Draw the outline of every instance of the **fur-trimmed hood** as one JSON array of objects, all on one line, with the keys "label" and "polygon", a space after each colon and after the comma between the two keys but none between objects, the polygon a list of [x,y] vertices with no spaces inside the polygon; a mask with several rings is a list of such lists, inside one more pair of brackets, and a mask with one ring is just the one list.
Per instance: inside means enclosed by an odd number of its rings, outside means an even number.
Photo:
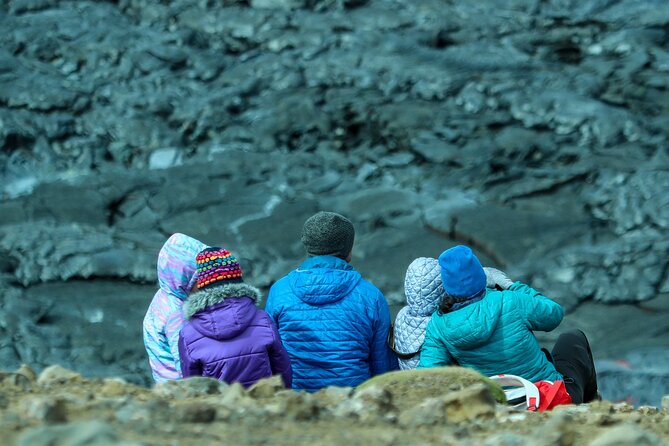
[{"label": "fur-trimmed hood", "polygon": [[192,294],[184,305],[184,313],[196,330],[207,337],[217,339],[228,339],[236,336],[247,328],[253,320],[257,310],[256,305],[260,304],[261,293],[256,287],[241,283],[217,286],[202,290]]},{"label": "fur-trimmed hood", "polygon": [[191,319],[194,314],[207,308],[223,302],[226,298],[233,298],[248,297],[258,306],[261,298],[261,293],[259,289],[250,285],[242,283],[236,284],[220,285],[198,291],[189,296],[188,300],[184,305],[184,313],[187,319]]}]

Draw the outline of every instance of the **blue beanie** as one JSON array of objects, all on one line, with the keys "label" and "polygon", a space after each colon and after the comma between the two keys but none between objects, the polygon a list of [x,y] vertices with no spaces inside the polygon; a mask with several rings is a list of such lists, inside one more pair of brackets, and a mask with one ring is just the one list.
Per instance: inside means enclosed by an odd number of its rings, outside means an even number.
[{"label": "blue beanie", "polygon": [[446,250],[440,255],[438,260],[441,268],[441,275],[444,289],[447,294],[456,297],[474,297],[484,290],[486,285],[486,275],[480,262],[468,246],[459,245]]}]

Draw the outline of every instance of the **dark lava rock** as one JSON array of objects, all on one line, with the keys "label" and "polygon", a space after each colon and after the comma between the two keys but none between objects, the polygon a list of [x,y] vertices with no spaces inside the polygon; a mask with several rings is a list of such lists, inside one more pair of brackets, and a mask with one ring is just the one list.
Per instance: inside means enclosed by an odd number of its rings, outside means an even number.
[{"label": "dark lava rock", "polygon": [[[0,2],[0,355],[10,368],[27,361],[39,368],[55,362],[98,376],[110,368],[131,382],[150,382],[141,340],[141,321],[155,287],[155,258],[164,240],[176,231],[231,248],[242,261],[247,280],[266,289],[305,257],[298,235],[304,219],[319,208],[347,213],[357,228],[353,265],[384,292],[395,310],[402,304],[405,268],[417,256],[432,256],[457,243],[470,243],[486,264],[497,266],[562,303],[568,311],[564,326],[581,324],[593,332],[593,350],[615,354],[658,342],[667,325],[661,300],[669,290],[666,239],[669,106],[668,10],[662,0],[482,2],[327,0],[229,0],[214,2],[125,0],[121,2],[16,0]],[[627,332],[639,326],[644,335],[608,338],[597,333]],[[124,330],[123,342],[109,335]],[[62,307],[65,303],[77,309],[70,315]]]}]

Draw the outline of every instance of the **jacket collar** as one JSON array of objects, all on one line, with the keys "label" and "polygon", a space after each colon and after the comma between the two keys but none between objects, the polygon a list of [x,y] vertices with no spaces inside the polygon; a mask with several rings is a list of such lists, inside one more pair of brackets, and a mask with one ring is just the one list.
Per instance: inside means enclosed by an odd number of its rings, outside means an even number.
[{"label": "jacket collar", "polygon": [[298,270],[306,270],[310,269],[323,268],[343,270],[348,270],[353,271],[354,269],[352,265],[344,260],[334,256],[325,255],[327,256],[316,256],[307,258],[298,268]]},{"label": "jacket collar", "polygon": [[456,302],[453,306],[452,306],[450,311],[456,311],[472,304],[478,302],[484,298],[486,294],[486,290],[484,289],[483,291],[472,297],[465,300]]},{"label": "jacket collar", "polygon": [[183,312],[188,320],[195,314],[207,308],[223,302],[226,298],[234,298],[247,297],[253,300],[258,306],[261,298],[261,293],[259,289],[248,284],[241,283],[237,284],[231,284],[215,286],[198,291],[190,295],[183,308]]}]

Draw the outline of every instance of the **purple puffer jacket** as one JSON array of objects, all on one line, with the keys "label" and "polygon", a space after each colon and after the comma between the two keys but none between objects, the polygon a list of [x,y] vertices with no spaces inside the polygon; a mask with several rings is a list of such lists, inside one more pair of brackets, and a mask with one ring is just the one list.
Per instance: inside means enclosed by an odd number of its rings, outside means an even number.
[{"label": "purple puffer jacket", "polygon": [[190,322],[180,331],[179,350],[183,377],[194,376],[204,376],[216,378],[227,383],[240,382],[243,386],[248,387],[261,379],[280,373],[286,387],[290,388],[292,384],[292,374],[289,357],[279,338],[278,332],[265,311],[256,308],[256,304],[260,301],[260,291],[254,287],[241,283],[215,286],[197,292],[191,295],[184,306],[184,313]]}]

